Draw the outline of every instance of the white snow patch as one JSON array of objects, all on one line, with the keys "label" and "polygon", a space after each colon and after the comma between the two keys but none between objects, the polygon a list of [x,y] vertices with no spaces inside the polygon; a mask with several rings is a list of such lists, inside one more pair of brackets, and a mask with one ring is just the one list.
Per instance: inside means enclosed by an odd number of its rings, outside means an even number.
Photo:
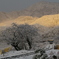
[{"label": "white snow patch", "polygon": [[14,56],[24,54],[29,53],[34,51],[21,50],[22,51],[11,51],[4,54],[0,55],[0,58],[2,58]]}]

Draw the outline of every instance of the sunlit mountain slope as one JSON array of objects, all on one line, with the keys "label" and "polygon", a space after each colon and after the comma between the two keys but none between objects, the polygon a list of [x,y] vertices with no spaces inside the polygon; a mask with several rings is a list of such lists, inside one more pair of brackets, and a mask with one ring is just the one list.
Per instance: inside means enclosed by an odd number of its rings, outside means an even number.
[{"label": "sunlit mountain slope", "polygon": [[57,15],[46,15],[40,18],[36,19],[37,20],[32,23],[33,24],[39,24],[43,26],[45,26],[52,27],[50,26],[54,27],[52,26],[58,26],[59,24],[59,14],[55,14]]},{"label": "sunlit mountain slope", "polygon": [[11,20],[0,23],[0,26],[9,26],[13,23],[22,24],[26,24],[26,23],[31,25],[35,24],[39,24],[40,25],[49,27],[58,26],[59,24],[59,14],[55,14],[57,15],[46,15],[40,18],[29,16],[21,16],[14,20]]},{"label": "sunlit mountain slope", "polygon": [[27,16],[21,16],[16,19],[3,22],[0,23],[0,26],[7,26],[7,27],[11,25],[12,23],[21,24],[29,24],[33,23],[36,19],[39,19],[37,17]]}]

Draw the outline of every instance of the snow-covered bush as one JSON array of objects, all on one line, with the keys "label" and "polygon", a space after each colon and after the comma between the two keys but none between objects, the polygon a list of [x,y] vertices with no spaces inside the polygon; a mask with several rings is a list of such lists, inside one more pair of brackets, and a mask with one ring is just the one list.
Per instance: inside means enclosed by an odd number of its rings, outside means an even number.
[{"label": "snow-covered bush", "polygon": [[27,49],[26,42],[28,45],[30,50],[32,47],[32,45],[33,37],[37,36],[38,32],[37,33],[38,29],[37,28],[31,25],[26,24],[18,25],[14,23],[13,23],[11,27],[7,28],[4,32],[3,30],[3,34],[4,40],[5,40],[11,44],[16,50]]},{"label": "snow-covered bush", "polygon": [[35,51],[36,55],[32,58],[35,59],[48,59],[48,56],[45,52],[45,50],[41,49]]}]

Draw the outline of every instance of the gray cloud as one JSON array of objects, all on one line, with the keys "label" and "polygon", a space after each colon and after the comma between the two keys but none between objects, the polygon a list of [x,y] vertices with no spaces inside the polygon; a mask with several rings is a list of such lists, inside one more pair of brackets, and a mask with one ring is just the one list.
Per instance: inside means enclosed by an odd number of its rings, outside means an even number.
[{"label": "gray cloud", "polygon": [[59,2],[59,0],[0,0],[0,11],[7,11],[5,12],[12,11],[18,11],[26,8],[40,1],[48,1],[55,2]]}]

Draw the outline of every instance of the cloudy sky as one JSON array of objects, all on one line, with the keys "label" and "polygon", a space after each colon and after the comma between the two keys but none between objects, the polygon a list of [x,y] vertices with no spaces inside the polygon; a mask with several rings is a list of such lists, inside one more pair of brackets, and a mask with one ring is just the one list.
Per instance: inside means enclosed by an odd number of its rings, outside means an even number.
[{"label": "cloudy sky", "polygon": [[0,11],[8,12],[13,11],[17,11],[22,10],[38,2],[43,1],[44,1],[57,2],[59,2],[59,0],[0,0]]}]

